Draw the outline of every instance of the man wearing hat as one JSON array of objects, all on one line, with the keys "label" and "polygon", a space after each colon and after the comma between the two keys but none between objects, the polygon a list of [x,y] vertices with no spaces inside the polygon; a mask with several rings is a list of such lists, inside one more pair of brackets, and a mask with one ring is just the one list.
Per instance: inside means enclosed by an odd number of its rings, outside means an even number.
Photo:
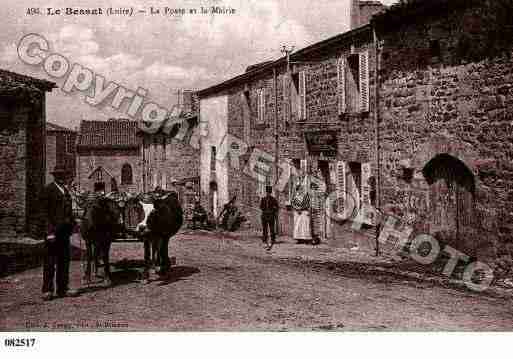
[{"label": "man wearing hat", "polygon": [[69,172],[62,166],[57,165],[52,173],[54,181],[45,187],[42,200],[43,209],[46,216],[47,224],[46,249],[47,251],[44,263],[43,276],[43,299],[48,300],[52,299],[54,290],[54,276],[56,284],[56,296],[61,297],[74,295],[77,293],[69,290],[70,238],[75,223],[73,217],[71,196],[66,186],[66,182],[69,178]]},{"label": "man wearing hat", "polygon": [[[260,208],[262,212],[261,219],[262,219],[263,237],[263,242],[267,244],[267,249],[270,250],[275,243],[276,231],[275,232],[276,223],[279,207],[277,200],[272,196],[272,186],[266,186],[266,196],[261,199]],[[271,243],[268,243],[268,234],[270,231]]]}]

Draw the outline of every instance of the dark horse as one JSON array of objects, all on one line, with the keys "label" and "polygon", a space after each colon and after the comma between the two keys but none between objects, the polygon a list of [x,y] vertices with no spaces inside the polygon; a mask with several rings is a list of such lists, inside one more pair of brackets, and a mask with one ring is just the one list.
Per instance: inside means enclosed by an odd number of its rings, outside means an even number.
[{"label": "dark horse", "polygon": [[95,272],[97,268],[100,258],[103,262],[105,275],[104,280],[106,285],[111,285],[111,276],[109,260],[109,254],[111,245],[121,227],[120,218],[121,212],[116,202],[107,196],[102,195],[90,200],[86,206],[84,216],[80,228],[81,235],[86,244],[86,249],[87,265],[85,273],[85,277],[89,282],[91,279],[91,269],[93,262],[95,265]]},{"label": "dark horse", "polygon": [[144,242],[144,253],[145,265],[144,278],[149,279],[149,271],[152,265],[151,250],[152,246],[156,249],[157,255],[157,261],[159,265],[159,269],[160,274],[164,274],[169,270],[170,262],[168,255],[168,249],[169,239],[177,233],[183,224],[183,212],[176,192],[168,192],[163,191],[153,195],[153,204],[154,208],[148,216],[146,226],[142,235]]}]

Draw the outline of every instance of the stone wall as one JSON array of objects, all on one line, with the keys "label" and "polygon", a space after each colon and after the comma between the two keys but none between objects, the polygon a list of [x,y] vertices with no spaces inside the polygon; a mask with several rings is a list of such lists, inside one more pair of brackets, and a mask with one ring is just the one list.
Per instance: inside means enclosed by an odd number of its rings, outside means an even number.
[{"label": "stone wall", "polygon": [[40,199],[44,189],[45,181],[45,152],[46,130],[45,95],[43,95],[40,103],[34,104],[28,114],[28,118],[26,138],[27,143],[26,162],[26,233],[33,238],[41,239],[46,228],[46,213],[41,212]]},{"label": "stone wall", "polygon": [[147,179],[147,190],[153,190],[157,185],[165,189],[169,187],[173,180],[179,182],[199,176],[199,149],[194,147],[189,143],[188,139],[192,133],[188,133],[182,140],[164,134],[150,135],[146,135],[143,143],[148,172]]},{"label": "stone wall", "polygon": [[[123,150],[107,149],[103,149],[89,150],[79,149],[78,154],[78,171],[77,178],[80,190],[94,191],[94,179],[88,178],[94,170],[101,166],[105,170],[117,180],[118,190],[132,192],[142,192],[142,161],[140,149],[127,149]],[[122,185],[121,178],[121,172],[123,164],[128,164],[132,166],[133,182],[131,185]],[[105,182],[107,191],[111,191],[110,178],[104,178],[103,181]]]},{"label": "stone wall", "polygon": [[55,167],[57,163],[57,132],[47,132],[46,141],[46,166],[45,183],[50,183],[53,181],[53,177],[51,174],[51,172]]},{"label": "stone wall", "polygon": [[439,204],[433,202],[433,184],[427,183],[423,171],[433,158],[441,154],[448,154],[466,167],[472,175],[475,186],[472,201],[474,220],[464,227],[472,229],[473,234],[453,244],[468,254],[489,257],[504,251],[511,238],[513,227],[513,126],[513,54],[497,36],[502,31],[510,31],[510,20],[500,23],[505,14],[494,14],[489,2],[485,1],[479,6],[451,9],[445,14],[426,16],[415,24],[406,22],[394,32],[381,31],[379,35],[383,41],[383,46],[380,94],[380,119],[381,204],[401,216],[408,214],[419,231],[431,231],[434,210]]},{"label": "stone wall", "polygon": [[65,166],[72,175],[72,178],[76,179],[76,138],[77,136],[75,132],[59,131],[47,131],[46,158],[46,183],[50,183],[54,180],[51,172],[57,164]]},{"label": "stone wall", "polygon": [[24,102],[19,102],[4,99],[0,104],[0,110],[2,121],[0,128],[0,156],[2,160],[0,164],[0,238],[9,239],[26,235],[30,235],[38,239],[44,224],[44,220],[38,203],[44,183],[44,149],[45,135],[43,131],[44,125],[44,101],[37,105],[31,105]]}]

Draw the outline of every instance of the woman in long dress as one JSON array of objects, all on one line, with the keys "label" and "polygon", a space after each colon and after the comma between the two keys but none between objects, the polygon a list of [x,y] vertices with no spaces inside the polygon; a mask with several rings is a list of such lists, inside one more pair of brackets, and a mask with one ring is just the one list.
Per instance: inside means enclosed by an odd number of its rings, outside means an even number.
[{"label": "woman in long dress", "polygon": [[293,238],[299,243],[306,241],[310,241],[312,239],[311,226],[310,207],[311,205],[310,196],[308,192],[303,185],[297,185],[295,194],[293,199],[292,204],[294,211],[294,223]]}]

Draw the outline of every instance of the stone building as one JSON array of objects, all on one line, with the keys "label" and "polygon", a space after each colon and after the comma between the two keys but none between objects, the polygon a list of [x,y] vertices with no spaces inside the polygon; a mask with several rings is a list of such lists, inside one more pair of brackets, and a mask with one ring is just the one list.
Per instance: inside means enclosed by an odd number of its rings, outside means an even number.
[{"label": "stone building", "polygon": [[[329,220],[333,211],[344,218],[355,213],[345,213],[348,208],[362,209],[376,207],[384,213],[396,216],[413,227],[415,233],[431,233],[443,243],[449,244],[470,256],[489,257],[507,251],[513,228],[512,136],[513,92],[512,28],[510,19],[513,13],[511,2],[443,0],[410,0],[386,9],[372,2],[352,2],[352,22],[357,28],[299,50],[286,57],[250,67],[245,73],[199,92],[201,124],[208,129],[202,139],[201,156],[201,188],[204,200],[213,209],[219,208],[234,195],[238,195],[255,228],[259,227],[258,202],[266,182],[275,183],[277,178],[274,157],[280,162],[287,161],[295,168],[322,178],[328,193],[338,192],[342,197],[331,207],[321,198],[314,206],[314,227],[323,239],[342,239],[345,228]],[[279,193],[281,232],[289,235],[292,231],[291,212],[287,211],[291,186]],[[265,181],[255,181],[247,164],[256,158],[262,170],[257,174]],[[233,159],[239,160],[239,168],[234,167]]]},{"label": "stone building", "polygon": [[178,92],[178,107],[157,131],[144,131],[145,127],[137,122],[124,119],[111,119],[107,121],[82,121],[77,144],[78,168],[77,180],[80,190],[93,191],[98,188],[109,192],[116,188],[121,191],[134,192],[149,192],[157,187],[176,190],[182,199],[189,191],[197,194],[199,189],[199,147],[190,146],[190,139],[198,125],[197,112],[197,101],[192,91],[183,90]]},{"label": "stone building", "polygon": [[[350,192],[358,201],[357,206],[372,204],[370,182],[375,170],[371,164],[375,161],[375,56],[372,27],[368,24],[363,24],[357,28],[302,49],[280,59],[249,67],[244,74],[199,92],[201,122],[208,126],[208,135],[202,138],[201,187],[205,202],[215,213],[236,194],[240,198],[238,202],[251,220],[254,228],[260,228],[258,205],[267,184],[275,183],[282,171],[275,167],[273,157],[292,166],[297,173],[278,196],[281,208],[279,222],[282,233],[291,235],[293,230],[292,212],[289,208],[295,180],[301,173],[318,174],[325,183],[327,192],[338,190]],[[329,219],[332,206],[325,206],[325,198],[319,195],[314,204],[315,218],[314,225],[316,232],[324,238],[334,238],[338,229]],[[227,161],[222,161],[225,152],[230,152],[228,157],[240,155],[240,169],[227,165]],[[256,157],[260,180],[255,180],[247,166]],[[237,138],[241,142],[234,144],[230,136]],[[381,11],[383,6],[374,10]]]},{"label": "stone building", "polygon": [[65,167],[74,179],[76,176],[76,145],[77,135],[76,131],[48,122],[47,121],[46,126],[46,183],[50,183],[54,180],[51,172],[55,167],[57,165]]},{"label": "stone building", "polygon": [[25,235],[29,235],[39,239],[44,227],[44,221],[38,203],[39,198],[45,182],[45,94],[55,88],[55,84],[4,70],[0,70],[0,201],[0,239],[10,239]]},{"label": "stone building", "polygon": [[144,170],[144,190],[150,191],[157,187],[168,189],[174,186],[181,196],[184,192],[186,184],[190,184],[197,194],[199,187],[199,148],[190,145],[190,139],[197,127],[198,123],[197,109],[198,102],[193,92],[188,90],[179,90],[177,94],[177,110],[172,112],[171,116],[164,125],[155,133],[139,131],[142,141],[142,155]]},{"label": "stone building", "polygon": [[143,191],[151,191],[158,187],[176,191],[188,217],[189,217],[195,197],[199,194],[199,160],[200,156],[199,145],[194,145],[192,139],[197,136],[198,124],[198,99],[192,90],[179,90],[177,94],[177,105],[176,110],[172,112],[170,117],[162,127],[156,132],[139,131],[138,135],[141,139],[142,147],[141,151],[143,171]]},{"label": "stone building", "polygon": [[416,0],[390,9],[372,20],[380,44],[379,129],[379,206],[410,218],[416,231],[434,234],[436,238],[453,246],[469,256],[490,257],[507,252],[513,229],[513,50],[512,2],[480,0],[458,1],[422,1]]},{"label": "stone building", "polygon": [[139,192],[143,190],[142,173],[142,162],[141,143],[138,133],[138,122],[124,119],[111,119],[107,121],[81,121],[77,144],[77,182],[79,190],[87,191],[104,190],[108,193],[116,188],[121,191],[134,192]]}]

